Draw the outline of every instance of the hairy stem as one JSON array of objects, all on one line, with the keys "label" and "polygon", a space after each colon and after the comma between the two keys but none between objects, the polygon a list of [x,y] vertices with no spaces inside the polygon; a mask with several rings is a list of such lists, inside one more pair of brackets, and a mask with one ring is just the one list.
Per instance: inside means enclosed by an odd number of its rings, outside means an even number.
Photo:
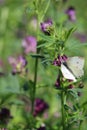
[{"label": "hairy stem", "polygon": [[[36,58],[35,61],[35,67],[34,80],[34,84],[32,92],[33,96],[32,97],[32,107],[31,112],[33,115],[34,108],[34,104],[36,92],[37,79],[38,65],[38,58]],[[37,41],[39,41],[39,35],[40,25],[41,19],[39,15],[40,11],[39,13],[39,10],[37,8],[38,6],[35,8],[38,10],[37,12],[36,10],[37,18]],[[50,0],[49,0],[44,12],[42,18],[44,17],[46,13],[50,3]],[[37,47],[37,51],[36,54],[39,54],[39,49]],[[38,4],[38,0],[37,0],[37,4]]]}]

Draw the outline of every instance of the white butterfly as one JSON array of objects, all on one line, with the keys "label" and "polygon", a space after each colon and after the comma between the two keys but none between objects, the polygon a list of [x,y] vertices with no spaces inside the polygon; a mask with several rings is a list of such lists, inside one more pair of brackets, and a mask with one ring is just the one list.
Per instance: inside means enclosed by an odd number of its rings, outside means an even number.
[{"label": "white butterfly", "polygon": [[75,57],[71,57],[67,59],[66,64],[67,65],[61,64],[61,71],[64,77],[64,78],[72,80],[75,82],[77,81],[76,78],[78,78],[84,75],[84,69],[83,71],[84,63],[84,58],[76,56]]}]

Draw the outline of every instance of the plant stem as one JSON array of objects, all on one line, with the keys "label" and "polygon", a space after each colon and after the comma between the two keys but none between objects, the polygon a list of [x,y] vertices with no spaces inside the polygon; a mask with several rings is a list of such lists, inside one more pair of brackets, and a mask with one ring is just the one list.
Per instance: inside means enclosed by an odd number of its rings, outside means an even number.
[{"label": "plant stem", "polygon": [[[38,65],[38,58],[35,59],[35,64],[34,77],[34,84],[32,92],[32,104],[31,108],[32,106],[31,112],[33,115],[34,109],[34,103],[35,99],[36,91],[37,77]],[[38,45],[39,37],[39,22],[40,22],[39,18],[39,14],[37,13],[36,12],[37,16],[37,43]],[[39,54],[39,49],[37,48],[36,54]]]},{"label": "plant stem", "polygon": [[[32,94],[33,94],[32,103],[32,108],[31,112],[33,115],[34,108],[34,104],[36,91],[37,78],[37,74],[38,66],[38,58],[36,58],[35,61],[35,67],[34,80],[34,84]],[[38,51],[37,49],[37,53],[38,55]]]},{"label": "plant stem", "polygon": [[[34,108],[34,104],[36,91],[37,78],[38,64],[38,58],[36,58],[35,61],[35,67],[34,80],[34,84],[32,92],[32,107],[31,105],[32,109],[31,107],[31,112],[33,115]],[[36,11],[37,17],[37,41],[39,41],[39,28],[41,27],[39,27],[41,20],[40,16],[39,15],[39,10],[37,8],[36,6],[36,8],[38,11]],[[49,0],[44,12],[43,17],[42,15],[42,20],[45,15],[49,6],[50,2],[50,0]],[[39,49],[37,47],[37,50],[36,54],[39,54]],[[37,1],[36,3],[38,3],[38,0]]]},{"label": "plant stem", "polygon": [[80,121],[79,126],[79,130],[81,130],[82,121]]},{"label": "plant stem", "polygon": [[62,118],[62,122],[63,130],[67,129],[65,127],[65,116],[64,103],[64,91],[62,89],[61,94],[61,103],[62,111],[61,109]]}]

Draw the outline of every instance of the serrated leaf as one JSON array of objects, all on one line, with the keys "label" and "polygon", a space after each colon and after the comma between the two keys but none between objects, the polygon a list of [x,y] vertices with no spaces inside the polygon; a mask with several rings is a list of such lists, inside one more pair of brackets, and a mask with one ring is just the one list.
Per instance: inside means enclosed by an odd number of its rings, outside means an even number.
[{"label": "serrated leaf", "polygon": [[68,91],[70,95],[71,94],[74,98],[78,98],[78,95],[76,90],[72,89]]},{"label": "serrated leaf", "polygon": [[50,62],[51,62],[51,59],[46,59],[41,62],[41,63]]},{"label": "serrated leaf", "polygon": [[42,40],[53,43],[55,40],[52,36],[48,36],[43,34],[39,34],[39,35],[42,39]]},{"label": "serrated leaf", "polygon": [[68,109],[72,110],[72,108],[66,104],[64,106],[65,110],[70,110]]}]

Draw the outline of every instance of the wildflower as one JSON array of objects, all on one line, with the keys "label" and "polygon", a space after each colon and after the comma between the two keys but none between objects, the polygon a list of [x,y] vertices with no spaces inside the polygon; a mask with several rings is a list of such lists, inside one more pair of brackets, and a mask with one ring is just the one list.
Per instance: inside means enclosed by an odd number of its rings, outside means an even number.
[{"label": "wildflower", "polygon": [[67,56],[65,55],[61,55],[63,56],[58,55],[58,57],[53,61],[53,65],[57,66],[61,66],[62,63],[66,62],[67,58]]},{"label": "wildflower", "polygon": [[71,84],[67,87],[70,89],[71,89],[75,86]]},{"label": "wildflower", "polygon": [[34,116],[38,116],[37,115],[42,113],[47,109],[48,109],[49,106],[48,105],[43,99],[37,98],[35,101]]},{"label": "wildflower", "polygon": [[46,130],[46,128],[45,124],[43,124],[36,130]]},{"label": "wildflower", "polygon": [[16,58],[12,57],[7,58],[9,59],[8,60],[12,67],[12,74],[21,73],[25,71],[25,67],[27,63],[26,59],[22,56],[21,55]]},{"label": "wildflower", "polygon": [[0,59],[0,76],[4,76],[5,74],[4,70],[5,70],[3,61]]},{"label": "wildflower", "polygon": [[7,125],[9,121],[9,119],[13,118],[12,117],[10,113],[10,110],[6,108],[2,108],[0,112],[0,124],[3,124]]},{"label": "wildflower", "polygon": [[60,77],[59,75],[55,84],[55,86],[57,89],[60,88],[60,84],[61,80],[60,82]]},{"label": "wildflower", "polygon": [[25,54],[27,54],[31,52],[36,52],[36,48],[37,42],[35,37],[31,36],[27,36],[24,40],[23,38],[22,45],[22,46],[24,49]]},{"label": "wildflower", "polygon": [[67,14],[70,21],[74,22],[76,19],[76,13],[74,7],[70,6],[72,7],[70,7],[66,10],[66,14]]},{"label": "wildflower", "polygon": [[68,89],[70,89],[74,88],[74,85],[72,83],[73,83],[73,80],[68,79],[68,82],[71,83],[71,84],[68,85]]},{"label": "wildflower", "polygon": [[36,130],[46,130],[46,127],[45,126],[41,126],[41,127]]},{"label": "wildflower", "polygon": [[48,20],[46,21],[41,23],[41,28],[42,32],[43,32],[48,35],[50,35],[51,28],[53,24],[52,20]]}]

